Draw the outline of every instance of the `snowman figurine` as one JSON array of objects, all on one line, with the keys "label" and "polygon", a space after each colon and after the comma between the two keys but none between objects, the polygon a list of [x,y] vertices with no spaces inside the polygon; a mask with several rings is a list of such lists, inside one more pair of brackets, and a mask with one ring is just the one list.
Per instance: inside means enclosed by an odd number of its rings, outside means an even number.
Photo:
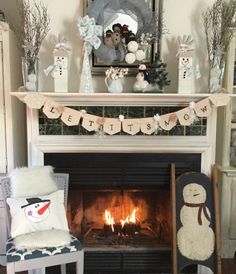
[{"label": "snowman figurine", "polygon": [[40,198],[27,198],[26,200],[28,204],[27,204],[20,207],[24,209],[24,212],[26,217],[29,221],[37,223],[42,221],[46,219],[49,216],[50,212],[49,207],[51,203],[51,201],[47,199],[43,200]]},{"label": "snowman figurine", "polygon": [[67,92],[68,90],[68,62],[69,56],[68,51],[70,50],[66,45],[66,39],[62,39],[58,44],[57,43],[53,52],[54,60],[54,64],[45,69],[44,70],[45,75],[48,76],[50,72],[51,75],[54,79],[54,91],[57,92]]},{"label": "snowman figurine", "polygon": [[209,227],[211,220],[209,209],[205,206],[206,196],[206,191],[202,185],[196,183],[192,183],[186,185],[183,190],[184,205],[181,209],[180,214],[180,218],[182,226],[177,233],[177,242],[178,248],[181,254],[185,257],[192,260],[204,261],[208,259],[212,254],[214,250],[215,236],[213,230]]},{"label": "snowman figurine", "polygon": [[198,66],[197,65],[195,70],[194,66],[193,61],[193,50],[191,46],[193,42],[191,35],[186,36],[185,34],[183,38],[179,40],[179,50],[176,56],[179,58],[179,63],[178,67],[179,71],[178,80],[178,93],[184,93],[182,94],[194,93],[194,79],[200,77]]},{"label": "snowman figurine", "polygon": [[138,70],[139,68],[139,71],[137,75],[136,76],[136,81],[133,86],[133,90],[136,91],[140,91],[144,92],[147,88],[149,85],[148,78],[148,74],[147,70],[146,65],[142,64],[140,64]]}]

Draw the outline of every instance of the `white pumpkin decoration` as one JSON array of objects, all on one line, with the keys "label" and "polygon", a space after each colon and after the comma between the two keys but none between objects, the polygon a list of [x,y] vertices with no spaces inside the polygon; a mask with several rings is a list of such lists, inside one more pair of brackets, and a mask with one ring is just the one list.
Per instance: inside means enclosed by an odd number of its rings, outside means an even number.
[{"label": "white pumpkin decoration", "polygon": [[145,59],[145,54],[143,50],[138,50],[135,52],[136,60],[141,61]]},{"label": "white pumpkin decoration", "polygon": [[136,52],[138,50],[139,44],[135,41],[130,41],[127,46],[128,47],[128,51],[132,53]]},{"label": "white pumpkin decoration", "polygon": [[125,59],[126,63],[131,64],[133,64],[135,62],[136,58],[135,54],[130,52],[131,53],[127,53],[125,57]]}]

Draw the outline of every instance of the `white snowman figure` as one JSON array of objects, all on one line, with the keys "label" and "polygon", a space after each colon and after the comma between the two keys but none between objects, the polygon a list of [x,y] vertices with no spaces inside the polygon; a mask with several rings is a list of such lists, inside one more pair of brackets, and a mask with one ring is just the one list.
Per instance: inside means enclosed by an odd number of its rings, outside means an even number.
[{"label": "white snowman figure", "polygon": [[66,48],[64,41],[63,43],[59,43],[53,51],[54,61],[53,65],[48,66],[44,71],[44,72],[47,77],[50,73],[54,80],[54,91],[57,92],[68,92],[68,58],[69,60],[68,48]]},{"label": "white snowman figure", "polygon": [[54,66],[55,68],[53,72],[54,84],[54,90],[57,92],[67,92],[68,90],[68,53],[64,49],[54,50]]},{"label": "white snowman figure", "polygon": [[196,260],[203,261],[207,260],[212,254],[214,250],[215,240],[215,236],[213,230],[209,227],[211,220],[209,209],[205,206],[206,196],[206,191],[202,185],[196,183],[192,183],[185,186],[183,190],[184,205],[180,211],[180,219],[183,226],[178,230],[177,235],[177,244],[180,252],[183,256],[192,260]]},{"label": "white snowman figure", "polygon": [[192,47],[193,40],[191,36],[192,35],[185,35],[181,38],[179,38],[179,48],[178,52],[176,56],[178,57],[178,68],[179,72],[178,79],[178,93],[194,93],[195,89],[194,84],[194,80],[200,78],[200,73],[198,67],[199,66],[194,67],[194,60],[193,55],[194,51]]},{"label": "white snowman figure", "polygon": [[142,64],[140,64],[138,70],[139,68],[139,71],[137,75],[136,76],[136,80],[133,86],[133,90],[136,91],[145,91],[149,85],[148,78],[148,74],[147,70],[146,65]]},{"label": "white snowman figure", "polygon": [[49,205],[50,207],[51,201],[48,199],[43,200],[40,198],[28,198],[25,200],[29,203],[20,207],[23,208],[24,208],[24,212],[26,217],[29,221],[37,223],[42,221],[46,219],[49,216],[50,212]]}]

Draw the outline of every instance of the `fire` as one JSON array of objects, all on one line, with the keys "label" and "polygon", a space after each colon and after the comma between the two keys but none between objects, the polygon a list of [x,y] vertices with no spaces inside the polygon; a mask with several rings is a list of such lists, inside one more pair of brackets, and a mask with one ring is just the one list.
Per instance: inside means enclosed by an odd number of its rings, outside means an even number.
[{"label": "fire", "polygon": [[136,212],[139,210],[136,208],[132,211],[131,215],[127,216],[124,221],[123,219],[120,220],[122,227],[123,228],[126,223],[136,223]]},{"label": "fire", "polygon": [[112,232],[114,232],[114,226],[113,225],[115,224],[114,219],[114,217],[112,217],[110,212],[107,210],[105,210],[105,222],[106,224],[111,226]]},{"label": "fire", "polygon": [[[132,213],[125,218],[126,219],[122,219],[121,218],[120,223],[122,227],[123,228],[125,224],[131,224],[129,223],[135,224],[136,222],[136,213],[138,210],[138,208],[134,208],[136,209],[133,209]],[[110,211],[106,210],[105,211],[105,224],[110,225],[113,232],[114,232],[114,227],[115,223],[114,218],[111,214]]]}]

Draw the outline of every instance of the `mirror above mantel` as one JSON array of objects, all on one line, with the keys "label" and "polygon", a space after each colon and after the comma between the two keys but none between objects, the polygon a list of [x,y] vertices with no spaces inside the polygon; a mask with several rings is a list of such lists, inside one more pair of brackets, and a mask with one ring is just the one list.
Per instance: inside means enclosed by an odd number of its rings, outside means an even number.
[{"label": "mirror above mantel", "polygon": [[103,75],[109,66],[118,67],[129,67],[129,75],[133,75],[137,74],[137,69],[140,63],[149,64],[153,61],[155,52],[160,52],[161,44],[162,23],[162,4],[163,0],[84,0],[84,14],[95,19],[95,24],[103,27],[103,35],[100,37],[101,43],[100,47],[92,52],[90,56],[91,69],[92,75]]}]

